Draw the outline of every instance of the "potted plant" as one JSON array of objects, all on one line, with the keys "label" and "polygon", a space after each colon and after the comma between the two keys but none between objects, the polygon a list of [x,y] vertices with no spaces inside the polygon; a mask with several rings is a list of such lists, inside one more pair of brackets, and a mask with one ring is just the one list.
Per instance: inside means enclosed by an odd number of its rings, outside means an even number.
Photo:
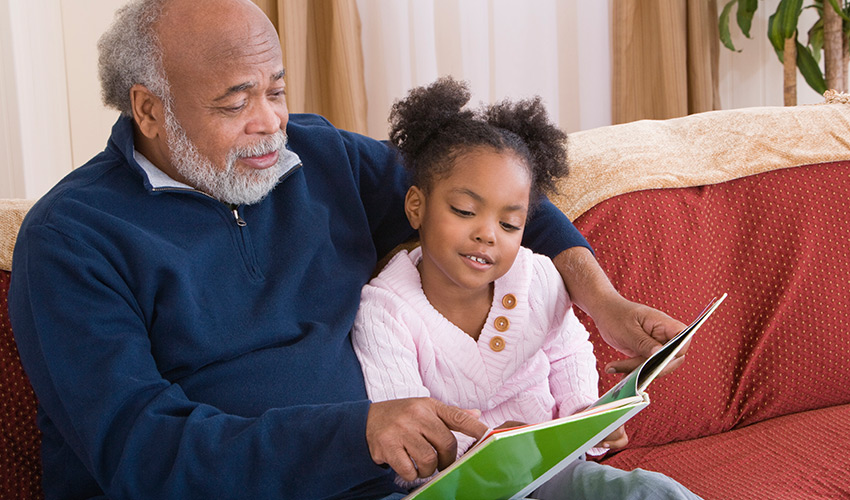
[{"label": "potted plant", "polygon": [[[796,105],[796,70],[798,69],[810,87],[822,95],[829,88],[843,93],[847,91],[848,67],[850,60],[850,47],[847,42],[850,31],[850,0],[814,0],[806,8],[815,8],[819,15],[818,20],[808,29],[808,40],[805,46],[798,40],[800,16],[804,8],[804,0],[780,0],[776,10],[769,18],[767,35],[779,59],[784,64],[784,100],[786,105]],[[724,46],[731,50],[736,51],[731,39],[730,20],[733,8],[735,8],[737,24],[743,34],[749,39],[753,16],[759,5],[758,0],[731,0],[726,3],[719,16],[718,25],[720,39]],[[820,60],[823,51],[825,74],[820,67]]]}]

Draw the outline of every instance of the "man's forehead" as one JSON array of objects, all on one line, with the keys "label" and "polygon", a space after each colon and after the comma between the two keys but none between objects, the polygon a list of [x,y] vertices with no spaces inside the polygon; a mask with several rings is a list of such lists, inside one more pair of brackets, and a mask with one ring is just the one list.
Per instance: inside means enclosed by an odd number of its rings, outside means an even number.
[{"label": "man's forehead", "polygon": [[256,26],[252,29],[234,30],[226,30],[215,33],[206,41],[201,41],[199,48],[203,53],[202,55],[206,62],[211,64],[244,63],[255,65],[264,65],[282,62],[282,53],[279,39],[276,32],[270,31],[261,26]]},{"label": "man's forehead", "polygon": [[217,1],[217,8],[175,2],[170,11],[166,9],[158,27],[161,46],[166,64],[171,63],[179,67],[198,65],[210,65],[216,68],[246,66],[269,66],[282,64],[282,55],[279,38],[273,26],[266,16],[254,5],[247,7],[237,2],[225,2]]}]

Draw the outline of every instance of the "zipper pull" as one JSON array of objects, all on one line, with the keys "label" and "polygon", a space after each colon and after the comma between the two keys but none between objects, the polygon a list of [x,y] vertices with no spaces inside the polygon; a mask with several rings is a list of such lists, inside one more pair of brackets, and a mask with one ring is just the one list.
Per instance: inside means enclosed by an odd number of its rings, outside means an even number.
[{"label": "zipper pull", "polygon": [[243,227],[247,226],[247,222],[243,219],[241,217],[238,212],[238,207],[233,207],[232,212],[235,218],[236,223],[239,227]]}]

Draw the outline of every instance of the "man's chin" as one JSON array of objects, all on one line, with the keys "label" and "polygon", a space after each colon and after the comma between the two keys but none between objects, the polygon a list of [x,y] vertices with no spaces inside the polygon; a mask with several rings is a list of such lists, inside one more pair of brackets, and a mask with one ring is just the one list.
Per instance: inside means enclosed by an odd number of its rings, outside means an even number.
[{"label": "man's chin", "polygon": [[[253,175],[248,175],[236,182],[232,183],[217,193],[210,193],[215,197],[224,202],[236,205],[250,205],[258,203],[268,196],[272,192],[279,182],[281,175],[279,167],[271,167],[273,168],[258,172],[252,172]],[[254,178],[249,181],[245,182],[245,178]],[[259,172],[262,176],[258,176]]]}]

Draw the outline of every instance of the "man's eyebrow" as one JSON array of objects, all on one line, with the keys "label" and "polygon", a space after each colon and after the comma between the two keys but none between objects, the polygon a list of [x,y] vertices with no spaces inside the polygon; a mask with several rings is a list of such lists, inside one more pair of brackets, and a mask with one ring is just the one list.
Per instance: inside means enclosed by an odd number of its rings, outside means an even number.
[{"label": "man's eyebrow", "polygon": [[[220,96],[214,99],[214,101],[221,101],[231,96],[231,95],[246,91],[257,86],[256,82],[244,82],[230,87]],[[283,79],[285,75],[285,70],[282,70],[270,76],[270,81],[273,83]]]},{"label": "man's eyebrow", "polygon": [[235,94],[243,92],[248,90],[256,86],[256,83],[252,82],[245,82],[230,87],[220,96],[214,99],[215,102],[220,101],[225,99]]}]

